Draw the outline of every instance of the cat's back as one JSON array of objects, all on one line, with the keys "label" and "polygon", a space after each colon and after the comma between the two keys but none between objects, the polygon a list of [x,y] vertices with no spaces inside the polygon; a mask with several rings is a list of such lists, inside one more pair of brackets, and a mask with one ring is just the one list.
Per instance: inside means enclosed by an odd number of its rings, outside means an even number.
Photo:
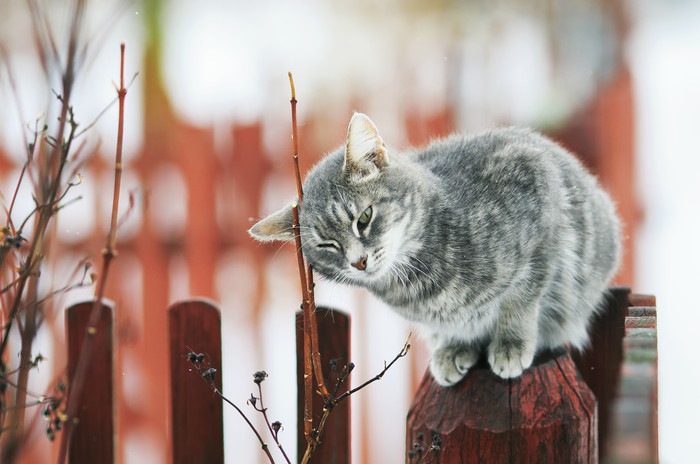
[{"label": "cat's back", "polygon": [[530,129],[515,127],[507,127],[472,135],[456,134],[433,142],[426,148],[412,152],[413,161],[437,176],[449,192],[456,193],[476,189],[487,188],[491,193],[499,185],[503,186],[519,184],[524,185],[529,184],[533,188],[532,192],[562,188],[566,190],[583,189],[584,193],[596,189],[596,181],[577,158],[552,140]]},{"label": "cat's back", "polygon": [[412,154],[414,161],[431,171],[439,177],[444,178],[459,176],[468,170],[483,169],[494,164],[513,162],[518,157],[534,156],[541,157],[536,162],[548,162],[547,158],[552,156],[548,152],[560,150],[557,145],[537,133],[525,128],[511,127],[506,127],[472,135],[464,134],[454,134],[448,137],[436,140],[423,149],[416,151]]}]

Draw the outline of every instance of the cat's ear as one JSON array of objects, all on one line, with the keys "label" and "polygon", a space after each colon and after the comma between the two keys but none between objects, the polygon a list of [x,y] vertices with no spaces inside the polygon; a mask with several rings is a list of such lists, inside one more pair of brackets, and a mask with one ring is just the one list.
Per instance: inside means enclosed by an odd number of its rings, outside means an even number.
[{"label": "cat's ear", "polygon": [[369,117],[361,113],[355,113],[349,122],[345,148],[345,158],[343,170],[353,181],[362,181],[371,179],[380,173],[383,168],[387,166],[389,161],[386,147],[376,127]]},{"label": "cat's ear", "polygon": [[258,222],[248,230],[249,235],[255,239],[262,242],[277,241],[287,241],[294,238],[293,226],[292,207],[289,205],[271,214]]}]

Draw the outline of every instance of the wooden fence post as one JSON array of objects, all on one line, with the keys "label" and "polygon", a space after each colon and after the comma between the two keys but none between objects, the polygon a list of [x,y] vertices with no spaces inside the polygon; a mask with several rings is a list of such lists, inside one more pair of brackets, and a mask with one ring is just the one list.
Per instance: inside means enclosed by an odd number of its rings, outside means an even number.
[{"label": "wooden fence post", "polygon": [[609,462],[633,462],[658,463],[658,383],[657,360],[656,307],[655,297],[650,295],[630,294],[629,299],[629,306],[625,324],[625,336],[623,340],[624,356],[621,366],[620,385],[612,409],[610,442],[608,452]]},{"label": "wooden fence post", "polygon": [[617,394],[620,380],[620,369],[623,358],[623,345],[622,341],[625,333],[625,318],[627,314],[630,291],[629,287],[614,287],[609,290],[604,306],[594,319],[589,330],[590,338],[590,348],[581,353],[573,353],[572,357],[584,379],[593,392],[598,402],[599,420],[599,457],[601,461],[606,461],[607,454],[613,402]]},{"label": "wooden fence post", "polygon": [[172,455],[174,464],[199,462],[216,464],[224,462],[223,430],[223,406],[221,398],[213,393],[210,387],[188,361],[188,352],[203,353],[205,366],[216,369],[215,384],[218,389],[222,390],[221,371],[222,362],[221,347],[221,326],[219,310],[209,302],[198,300],[190,300],[174,304],[168,309],[170,350],[170,367],[172,402],[171,422],[172,426]]},{"label": "wooden fence post", "polygon": [[[464,462],[553,462],[593,462],[613,460],[623,462],[658,462],[656,306],[654,296],[630,294],[630,288],[618,287],[610,289],[605,305],[591,325],[591,348],[584,352],[561,356],[529,369],[521,378],[507,381],[498,379],[484,366],[473,370],[460,384],[450,388],[439,388],[427,373],[423,380],[408,416],[407,441],[407,462],[420,462],[429,453],[435,453],[441,463]],[[567,435],[577,428],[581,431],[579,439]],[[548,424],[546,431],[536,429]],[[529,424],[538,426],[528,432]],[[598,402],[597,415],[594,407],[596,398]],[[579,367],[577,372],[571,360]],[[576,407],[577,397],[581,407]],[[569,389],[571,394],[563,395]]]},{"label": "wooden fence post", "polygon": [[[331,359],[336,359],[338,372],[349,362],[350,350],[350,320],[349,316],[341,312],[325,308],[317,308],[317,315],[319,351],[327,386],[332,393],[335,383],[335,376],[330,370]],[[325,428],[321,444],[314,453],[311,462],[321,464],[349,464],[351,455],[350,438],[350,398],[349,397],[333,409]],[[298,445],[297,462],[301,462],[307,444],[305,439],[303,421],[304,402],[303,329],[303,315],[300,310],[296,315],[297,403],[297,441]],[[314,394],[313,410],[314,426],[317,427],[323,407],[323,402],[320,395]],[[350,377],[340,392],[349,388]],[[314,389],[316,384],[314,380]]]},{"label": "wooden fence post", "polygon": [[[69,446],[68,462],[77,464],[108,463],[114,462],[114,423],[113,410],[114,406],[113,379],[113,320],[111,307],[103,304],[100,309],[101,313],[96,329],[86,377],[86,385],[82,390],[77,413],[78,422],[74,429]],[[66,327],[68,351],[68,374],[69,389],[74,376],[93,305],[92,300],[70,306],[66,312]]]},{"label": "wooden fence post", "polygon": [[408,414],[406,463],[437,462],[444,464],[471,462],[510,463],[550,462],[555,463],[597,463],[597,412],[595,398],[578,373],[568,353],[561,351],[544,357],[519,378],[506,380],[499,378],[485,365],[472,369],[463,381],[450,388],[440,387],[427,371]]}]

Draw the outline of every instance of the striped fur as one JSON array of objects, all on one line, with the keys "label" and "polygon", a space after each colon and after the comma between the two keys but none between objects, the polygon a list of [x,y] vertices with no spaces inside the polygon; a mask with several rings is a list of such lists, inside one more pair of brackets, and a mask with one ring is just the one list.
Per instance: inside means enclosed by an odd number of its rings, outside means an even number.
[{"label": "striped fur", "polygon": [[[300,217],[305,255],[317,273],[333,281],[365,287],[389,304],[396,312],[419,326],[432,348],[431,373],[442,386],[457,383],[482,354],[486,356],[494,372],[504,378],[517,377],[530,366],[537,351],[568,345],[580,349],[587,343],[587,326],[617,268],[621,251],[620,227],[612,201],[576,158],[549,139],[526,129],[506,128],[473,136],[455,135],[432,143],[427,148],[406,153],[389,152],[371,120],[358,112],[351,121],[345,146],[324,158],[306,177],[304,202]],[[286,240],[291,238],[291,214],[288,206],[257,223],[249,233],[258,240]]]}]

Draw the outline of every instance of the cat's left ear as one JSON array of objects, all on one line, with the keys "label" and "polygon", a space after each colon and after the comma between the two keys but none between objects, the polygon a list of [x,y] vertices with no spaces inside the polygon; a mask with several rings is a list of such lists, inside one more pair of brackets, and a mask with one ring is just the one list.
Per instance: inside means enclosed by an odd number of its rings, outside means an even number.
[{"label": "cat's left ear", "polygon": [[262,242],[277,241],[287,241],[294,238],[292,210],[291,204],[285,207],[261,220],[248,230],[249,235],[255,239]]},{"label": "cat's left ear", "polygon": [[380,173],[382,169],[389,164],[387,149],[374,124],[365,114],[355,113],[351,119],[348,129],[345,148],[345,158],[343,170],[352,180],[357,182],[371,179]]}]

